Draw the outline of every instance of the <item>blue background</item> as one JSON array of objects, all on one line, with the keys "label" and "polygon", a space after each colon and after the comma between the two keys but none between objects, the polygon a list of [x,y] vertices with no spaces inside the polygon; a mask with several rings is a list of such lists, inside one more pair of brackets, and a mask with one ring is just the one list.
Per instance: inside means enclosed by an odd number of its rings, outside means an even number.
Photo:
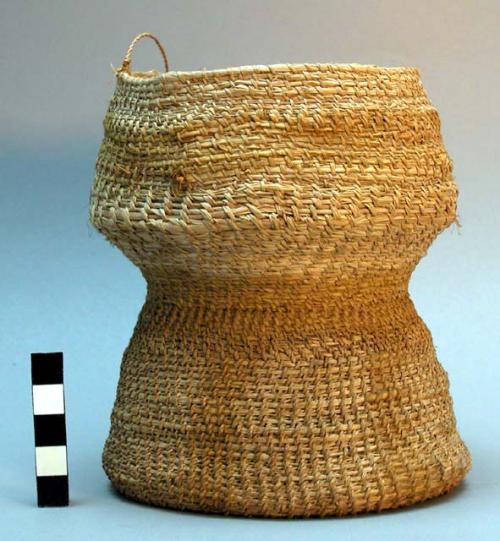
[{"label": "blue background", "polygon": [[[105,539],[135,540],[316,539],[469,539],[480,534],[485,539],[500,538],[500,438],[498,378],[500,275],[499,269],[500,189],[498,177],[500,56],[499,2],[400,2],[264,1],[238,2],[2,2],[0,107],[1,255],[0,278],[1,380],[0,467],[0,540]],[[100,464],[100,455],[107,432],[121,357],[144,299],[145,285],[137,269],[88,225],[88,201],[95,160],[102,133],[101,123],[114,83],[109,61],[117,65],[133,34],[146,30],[154,31],[167,43],[174,69],[216,68],[232,65],[285,62],[352,62],[419,66],[429,95],[441,114],[445,142],[455,164],[455,176],[460,189],[459,210],[462,229],[453,226],[439,237],[413,275],[410,291],[418,310],[432,331],[439,359],[449,374],[459,430],[473,455],[473,468],[463,484],[449,495],[406,509],[339,519],[277,520],[221,517],[152,508],[122,499],[111,490]],[[30,370],[31,351],[64,351],[69,450],[71,507],[58,509],[36,509]],[[157,53],[146,44],[137,54],[138,66],[149,68]]]}]

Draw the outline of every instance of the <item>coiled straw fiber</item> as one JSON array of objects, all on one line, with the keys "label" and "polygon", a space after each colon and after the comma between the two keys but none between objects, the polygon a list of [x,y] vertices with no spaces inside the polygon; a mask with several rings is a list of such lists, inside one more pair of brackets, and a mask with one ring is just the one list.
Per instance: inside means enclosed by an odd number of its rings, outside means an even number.
[{"label": "coiled straw fiber", "polygon": [[256,66],[192,72],[168,71],[164,73],[130,71],[130,55],[137,40],[152,35],[142,34],[133,42],[116,77],[116,88],[104,121],[104,139],[98,156],[90,210],[91,222],[139,268],[147,282],[147,296],[132,337],[124,355],[110,433],[103,454],[104,468],[117,490],[132,498],[161,506],[246,515],[281,516],[341,515],[408,505],[449,491],[461,481],[470,466],[470,456],[456,429],[447,373],[437,361],[430,332],[417,314],[407,291],[410,275],[436,236],[456,219],[457,190],[440,133],[440,121],[415,68],[322,64]]}]

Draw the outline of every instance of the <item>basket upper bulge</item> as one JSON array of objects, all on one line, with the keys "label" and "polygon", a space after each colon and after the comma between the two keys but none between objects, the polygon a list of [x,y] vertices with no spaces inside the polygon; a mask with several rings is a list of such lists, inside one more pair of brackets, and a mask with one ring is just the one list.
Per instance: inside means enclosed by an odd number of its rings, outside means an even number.
[{"label": "basket upper bulge", "polygon": [[342,262],[357,261],[356,268],[374,272],[399,269],[409,274],[437,234],[455,219],[457,190],[453,180],[451,163],[441,140],[439,115],[429,101],[416,69],[347,65],[315,64],[263,66],[201,72],[172,72],[151,77],[118,73],[115,92],[104,121],[105,136],[99,152],[91,201],[91,222],[150,277],[182,272],[262,276],[274,271],[283,275],[315,271],[318,277]]}]

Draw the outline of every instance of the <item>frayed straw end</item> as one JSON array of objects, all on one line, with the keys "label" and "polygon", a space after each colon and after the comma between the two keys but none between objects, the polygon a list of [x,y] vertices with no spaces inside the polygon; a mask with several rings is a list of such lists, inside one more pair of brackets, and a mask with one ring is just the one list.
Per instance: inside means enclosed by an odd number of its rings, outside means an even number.
[{"label": "frayed straw end", "polygon": [[460,233],[461,232],[462,224],[461,225],[459,214],[457,213],[453,222],[453,223],[456,227],[458,232]]}]

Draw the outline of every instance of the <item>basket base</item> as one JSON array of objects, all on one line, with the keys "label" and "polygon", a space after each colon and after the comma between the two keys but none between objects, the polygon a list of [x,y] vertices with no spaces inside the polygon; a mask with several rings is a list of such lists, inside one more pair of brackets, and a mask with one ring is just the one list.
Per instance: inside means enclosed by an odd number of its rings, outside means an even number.
[{"label": "basket base", "polygon": [[[175,450],[159,452],[157,445],[142,446],[143,452],[127,456],[128,467],[112,459],[120,449],[124,449],[129,444],[130,436],[123,440],[117,435],[108,439],[104,456],[104,468],[114,487],[123,495],[134,500],[156,506],[209,513],[270,517],[295,517],[338,516],[390,509],[407,506],[445,494],[453,489],[462,481],[470,467],[470,455],[458,436],[454,436],[451,441],[441,442],[440,449],[428,447],[415,448],[383,460],[372,457],[373,465],[362,465],[354,461],[344,462],[343,468],[349,475],[348,479],[318,475],[314,478],[301,479],[290,472],[290,479],[279,481],[271,470],[260,472],[258,485],[246,486],[232,473],[230,464],[219,470],[217,478],[200,480],[196,483],[195,472],[180,474],[187,465]],[[152,463],[158,463],[160,453],[164,456],[170,456],[170,461],[160,483],[153,483],[146,477]],[[412,471],[411,465],[419,458],[422,470]],[[325,464],[325,470],[337,471],[338,463]],[[193,464],[200,463],[205,457],[193,458]]]},{"label": "basket base", "polygon": [[461,481],[471,466],[470,456],[457,431],[446,373],[437,360],[429,331],[416,313],[409,297],[403,295],[385,306],[348,307],[348,314],[328,311],[314,312],[270,311],[182,309],[149,299],[143,309],[122,364],[111,429],[103,454],[104,469],[116,488],[124,495],[153,505],[205,512],[251,516],[300,517],[355,514],[409,505],[448,492]]}]

